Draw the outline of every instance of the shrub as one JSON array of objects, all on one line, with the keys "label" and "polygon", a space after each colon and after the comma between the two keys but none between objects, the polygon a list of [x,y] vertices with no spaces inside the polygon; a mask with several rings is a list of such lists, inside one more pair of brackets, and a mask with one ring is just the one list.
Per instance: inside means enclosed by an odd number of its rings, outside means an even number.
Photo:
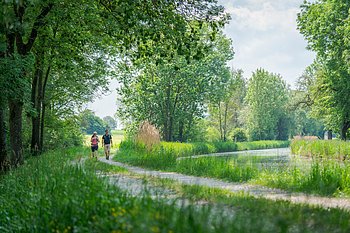
[{"label": "shrub", "polygon": [[240,142],[247,141],[247,135],[245,130],[241,128],[236,128],[232,131],[231,136],[232,140],[235,142]]},{"label": "shrub", "polygon": [[149,151],[151,150],[153,146],[159,144],[160,142],[160,136],[159,132],[154,125],[153,125],[147,121],[145,121],[140,125],[136,138],[136,142],[141,143],[143,143]]}]

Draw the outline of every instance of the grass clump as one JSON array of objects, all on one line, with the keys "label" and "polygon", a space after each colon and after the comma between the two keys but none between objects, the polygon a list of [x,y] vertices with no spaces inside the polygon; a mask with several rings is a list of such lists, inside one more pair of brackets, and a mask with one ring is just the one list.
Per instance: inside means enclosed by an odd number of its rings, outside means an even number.
[{"label": "grass clump", "polygon": [[299,140],[297,139],[292,141],[291,146],[292,153],[304,156],[310,157],[329,158],[333,158],[343,160],[349,159],[350,153],[350,143],[342,141],[336,140]]}]

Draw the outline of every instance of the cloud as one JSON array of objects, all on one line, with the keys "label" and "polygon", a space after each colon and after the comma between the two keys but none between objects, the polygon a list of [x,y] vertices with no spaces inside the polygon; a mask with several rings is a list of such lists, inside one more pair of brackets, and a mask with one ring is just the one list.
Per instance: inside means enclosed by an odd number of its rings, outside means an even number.
[{"label": "cloud", "polygon": [[299,11],[299,6],[304,0],[291,0],[287,1],[283,0],[240,0],[235,1],[221,1],[220,3],[224,5],[227,12],[231,13],[232,19],[230,24],[226,26],[225,33],[234,41],[235,57],[231,64],[236,68],[242,68],[245,72],[246,78],[250,77],[252,72],[261,67],[266,69],[271,72],[281,74],[289,84],[294,85],[296,80],[307,66],[312,63],[314,56],[312,52],[305,50],[306,42],[296,29],[296,18]]},{"label": "cloud", "polygon": [[277,8],[270,2],[264,2],[259,9],[253,9],[248,6],[240,6],[234,7],[233,5],[229,5],[226,9],[227,12],[231,14],[232,19],[231,24],[237,28],[243,30],[243,29],[248,30],[266,31],[275,29],[282,30],[291,30],[296,28],[296,15],[299,10],[297,7],[288,8],[288,9],[281,10]]}]

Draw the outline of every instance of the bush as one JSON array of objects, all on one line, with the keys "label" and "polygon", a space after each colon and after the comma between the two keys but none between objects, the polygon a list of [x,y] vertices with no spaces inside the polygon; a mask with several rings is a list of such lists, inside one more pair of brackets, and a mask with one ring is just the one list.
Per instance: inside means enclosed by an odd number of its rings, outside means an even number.
[{"label": "bush", "polygon": [[242,142],[247,141],[247,135],[245,130],[241,128],[236,128],[232,131],[231,136],[232,140],[235,142]]}]

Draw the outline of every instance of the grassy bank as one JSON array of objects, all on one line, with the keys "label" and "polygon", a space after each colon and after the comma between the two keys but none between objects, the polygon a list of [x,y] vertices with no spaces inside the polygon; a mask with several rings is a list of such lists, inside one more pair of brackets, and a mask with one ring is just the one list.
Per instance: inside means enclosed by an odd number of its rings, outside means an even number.
[{"label": "grassy bank", "polygon": [[[302,192],[327,196],[350,196],[350,179],[348,175],[350,172],[350,161],[343,162],[327,160],[306,160],[298,157],[281,159],[281,157],[275,156],[233,155],[222,157],[204,157],[193,159],[192,158],[177,160],[178,156],[188,154],[191,149],[190,144],[184,144],[177,148],[176,154],[173,149],[159,149],[149,152],[141,146],[136,146],[129,142],[127,146],[123,145],[115,158],[118,161],[152,169],[170,171],[197,176],[216,178],[233,182],[248,182],[286,190],[294,192]],[[181,151],[182,148],[185,152]]]},{"label": "grassy bank", "polygon": [[[103,165],[96,161],[88,160],[86,165],[83,161],[89,153],[88,149],[78,148],[69,150],[50,152],[39,157],[27,159],[24,165],[0,177],[0,232],[168,232],[286,232],[290,230],[294,232],[346,232],[350,230],[349,213],[336,209],[326,210],[299,205],[294,205],[287,202],[275,202],[238,195],[234,196],[218,190],[213,190],[195,186],[191,187],[184,187],[181,192],[187,197],[193,196],[197,200],[208,200],[222,204],[222,208],[216,208],[213,213],[211,204],[201,207],[191,205],[184,205],[180,206],[159,200],[153,200],[146,194],[140,197],[131,197],[116,187],[109,184],[105,178],[97,178],[95,171],[114,172],[125,172],[125,170]],[[226,208],[231,208],[235,211],[233,215],[227,215]]]},{"label": "grassy bank", "polygon": [[276,148],[285,148],[290,146],[290,141],[284,141],[268,140],[266,140],[264,141],[243,142],[237,142],[237,149],[238,151],[247,150],[267,149]]},{"label": "grassy bank", "polygon": [[350,142],[346,142],[337,140],[293,140],[291,144],[291,150],[293,154],[296,154],[309,157],[330,158],[334,158],[342,160],[349,158],[350,154]]}]

